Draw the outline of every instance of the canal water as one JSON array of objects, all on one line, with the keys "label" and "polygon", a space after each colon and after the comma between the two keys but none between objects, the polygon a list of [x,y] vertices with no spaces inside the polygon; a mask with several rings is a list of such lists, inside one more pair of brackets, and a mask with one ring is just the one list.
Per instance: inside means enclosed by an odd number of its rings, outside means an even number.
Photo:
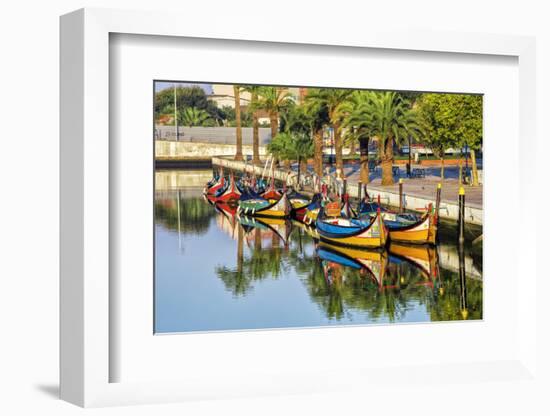
[{"label": "canal water", "polygon": [[472,251],[469,241],[461,251],[456,243],[455,227],[448,225],[442,227],[438,246],[434,248],[391,244],[386,251],[361,251],[327,245],[318,241],[314,231],[296,222],[239,218],[231,207],[216,207],[202,198],[202,186],[211,178],[212,170],[158,170],[156,174],[155,211],[155,333],[164,333],[354,325],[482,319],[482,300],[483,288],[480,252]]}]

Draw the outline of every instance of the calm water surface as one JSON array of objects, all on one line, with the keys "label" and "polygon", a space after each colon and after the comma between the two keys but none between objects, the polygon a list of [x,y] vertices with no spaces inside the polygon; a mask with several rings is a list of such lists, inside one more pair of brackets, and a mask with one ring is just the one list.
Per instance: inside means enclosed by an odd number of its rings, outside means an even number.
[{"label": "calm water surface", "polygon": [[368,324],[474,319],[482,319],[482,274],[479,267],[481,253],[471,256],[467,244],[465,253],[460,253],[456,246],[452,228],[441,233],[441,243],[436,249],[393,244],[384,252],[359,252],[319,243],[308,229],[295,222],[285,221],[265,222],[238,218],[230,207],[215,207],[202,198],[202,186],[211,176],[211,170],[201,171],[158,171],[156,179],[155,212],[155,332],[159,333]]}]

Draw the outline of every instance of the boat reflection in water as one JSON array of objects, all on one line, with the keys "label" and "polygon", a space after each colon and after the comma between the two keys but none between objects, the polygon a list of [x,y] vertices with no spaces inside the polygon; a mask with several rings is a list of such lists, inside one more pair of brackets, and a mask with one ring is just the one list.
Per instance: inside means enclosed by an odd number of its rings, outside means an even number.
[{"label": "boat reflection in water", "polygon": [[468,250],[459,250],[451,236],[445,240],[445,262],[441,261],[437,247],[413,246],[391,243],[386,249],[370,250],[348,248],[319,241],[315,229],[288,219],[264,218],[239,215],[236,204],[208,203],[201,195],[202,189],[182,189],[157,192],[155,203],[155,332],[173,332],[300,327],[336,325],[482,319],[482,283],[480,270],[472,274],[463,264],[472,265]]},{"label": "boat reflection in water", "polygon": [[333,245],[324,242],[320,242],[317,247],[317,254],[322,262],[324,274],[328,284],[330,285],[342,283],[346,276],[341,269],[348,268],[358,270],[361,278],[370,277],[379,288],[383,288],[387,267],[388,258],[386,251],[376,250],[363,250]]},{"label": "boat reflection in water", "polygon": [[359,270],[362,276],[366,275],[371,277],[380,290],[391,289],[398,289],[403,285],[411,280],[411,276],[414,275],[413,284],[432,288],[437,285],[439,277],[439,268],[436,248],[429,246],[410,246],[393,243],[389,245],[389,250],[362,250],[328,244],[324,242],[319,242],[317,250],[317,254],[323,262],[323,267],[328,284],[334,283],[334,275],[341,277],[342,273],[335,272],[338,268],[343,267]]}]

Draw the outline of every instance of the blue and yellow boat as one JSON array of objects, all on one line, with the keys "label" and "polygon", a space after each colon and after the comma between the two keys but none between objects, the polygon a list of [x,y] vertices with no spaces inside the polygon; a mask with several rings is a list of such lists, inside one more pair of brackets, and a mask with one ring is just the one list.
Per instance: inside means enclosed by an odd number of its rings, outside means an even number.
[{"label": "blue and yellow boat", "polygon": [[431,203],[426,212],[420,216],[410,213],[395,213],[381,208],[380,205],[371,201],[363,201],[359,208],[359,218],[367,218],[376,216],[380,212],[384,223],[388,230],[390,241],[418,244],[428,244],[435,245],[437,234],[437,218],[432,209]]},{"label": "blue and yellow boat", "polygon": [[388,231],[381,217],[380,211],[374,216],[363,219],[345,218],[341,216],[341,207],[339,202],[328,203],[326,207],[321,208],[315,224],[321,239],[322,240],[334,244],[359,248],[381,248],[385,247],[388,240]]}]

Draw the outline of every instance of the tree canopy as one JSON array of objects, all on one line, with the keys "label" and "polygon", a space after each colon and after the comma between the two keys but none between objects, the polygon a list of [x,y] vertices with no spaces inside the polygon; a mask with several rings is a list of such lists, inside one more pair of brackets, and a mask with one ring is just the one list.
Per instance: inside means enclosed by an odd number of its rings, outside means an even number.
[{"label": "tree canopy", "polygon": [[[203,89],[197,86],[189,87],[176,87],[176,98],[178,114],[184,112],[186,108],[193,108],[204,111],[209,115],[209,119],[214,121],[214,124],[220,124],[224,118],[224,114],[214,101],[209,100]],[[155,112],[155,117],[158,119],[161,115],[174,113],[174,88],[167,88],[156,93],[154,106]]]},{"label": "tree canopy", "polygon": [[417,108],[421,126],[425,132],[423,141],[429,146],[439,147],[443,146],[459,148],[466,146],[476,150],[480,149],[482,144],[482,96],[478,95],[454,94],[428,93],[420,95]]}]

